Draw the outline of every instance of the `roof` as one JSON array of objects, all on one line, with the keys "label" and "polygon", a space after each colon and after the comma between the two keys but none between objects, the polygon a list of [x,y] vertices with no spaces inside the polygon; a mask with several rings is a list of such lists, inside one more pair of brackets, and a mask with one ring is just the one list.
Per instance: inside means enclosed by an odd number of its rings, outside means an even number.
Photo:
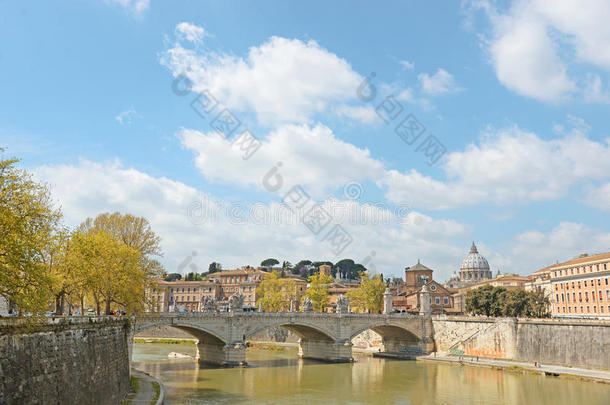
[{"label": "roof", "polygon": [[547,267],[548,270],[552,269],[566,266],[570,266],[575,265],[591,262],[607,259],[610,259],[610,252],[608,253],[603,253],[589,256],[589,255],[581,257],[576,258],[562,263],[558,263]]},{"label": "roof", "polygon": [[408,268],[406,268],[406,271],[423,271],[421,270],[428,271],[432,271],[431,269],[420,263],[419,258],[417,264],[412,267]]}]

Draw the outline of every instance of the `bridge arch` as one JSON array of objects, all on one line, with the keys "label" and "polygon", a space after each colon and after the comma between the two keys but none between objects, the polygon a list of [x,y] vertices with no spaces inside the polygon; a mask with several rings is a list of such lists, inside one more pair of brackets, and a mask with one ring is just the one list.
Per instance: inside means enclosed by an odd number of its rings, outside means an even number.
[{"label": "bridge arch", "polygon": [[166,322],[146,322],[141,324],[136,323],[135,334],[139,333],[148,329],[161,326],[166,326],[184,331],[190,334],[199,340],[199,343],[203,343],[219,345],[223,345],[227,343],[225,339],[219,334],[217,332],[202,326],[184,325],[174,322],[170,323]]},{"label": "bridge arch", "polygon": [[350,340],[353,339],[360,334],[368,330],[372,330],[383,337],[392,338],[402,338],[416,342],[420,341],[422,338],[418,333],[403,325],[383,322],[376,323],[372,323],[353,330],[349,338]]}]

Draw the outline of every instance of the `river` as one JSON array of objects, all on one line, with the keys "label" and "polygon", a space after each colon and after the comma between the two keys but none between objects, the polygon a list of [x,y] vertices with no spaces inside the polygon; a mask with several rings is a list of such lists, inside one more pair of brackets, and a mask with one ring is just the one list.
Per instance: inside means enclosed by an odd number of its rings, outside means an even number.
[{"label": "river", "polygon": [[[177,344],[134,343],[133,361],[135,367],[148,372],[161,380],[166,390],[166,404],[233,404],[246,403],[269,404],[445,404],[449,405],[492,404],[512,405],[545,404],[610,405],[610,385],[534,375],[525,375],[478,367],[379,359],[366,356],[357,356],[354,364],[331,364],[297,359],[297,349],[292,347],[276,350],[247,349],[248,368],[218,368],[199,366],[195,360],[196,349],[195,345]],[[187,353],[193,358],[168,359],[169,352]]]}]

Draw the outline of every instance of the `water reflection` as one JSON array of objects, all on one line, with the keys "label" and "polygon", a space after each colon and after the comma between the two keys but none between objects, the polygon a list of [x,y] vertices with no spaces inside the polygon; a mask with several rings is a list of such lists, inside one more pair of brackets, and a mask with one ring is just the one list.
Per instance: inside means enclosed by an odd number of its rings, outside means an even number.
[{"label": "water reflection", "polygon": [[[296,358],[296,348],[287,348],[283,351],[249,350],[246,359],[253,367],[230,369],[199,366],[195,360],[196,350],[195,346],[155,344],[135,344],[134,349],[134,362],[136,366],[158,377],[164,382],[167,392],[167,404],[256,403],[264,404],[323,403],[358,404],[500,404],[516,405],[529,404],[582,404],[593,405],[610,403],[610,385],[605,385],[533,375],[519,375],[478,367],[385,360],[359,356],[355,364],[330,364]],[[171,350],[191,355],[193,359],[168,359],[167,355]]]}]

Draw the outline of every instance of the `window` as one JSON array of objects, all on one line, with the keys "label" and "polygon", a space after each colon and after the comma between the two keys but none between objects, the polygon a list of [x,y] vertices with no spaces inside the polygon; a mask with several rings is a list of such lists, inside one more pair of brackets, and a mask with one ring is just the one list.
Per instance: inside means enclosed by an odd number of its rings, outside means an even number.
[{"label": "window", "polygon": [[443,302],[446,306],[447,305],[449,304],[449,300],[448,297],[443,297]]},{"label": "window", "polygon": [[438,306],[440,303],[440,297],[435,297],[435,302]]},{"label": "window", "polygon": [[561,301],[564,302],[564,293],[562,293],[561,296]]},{"label": "window", "polygon": [[584,281],[584,286],[587,287],[587,280]]}]

